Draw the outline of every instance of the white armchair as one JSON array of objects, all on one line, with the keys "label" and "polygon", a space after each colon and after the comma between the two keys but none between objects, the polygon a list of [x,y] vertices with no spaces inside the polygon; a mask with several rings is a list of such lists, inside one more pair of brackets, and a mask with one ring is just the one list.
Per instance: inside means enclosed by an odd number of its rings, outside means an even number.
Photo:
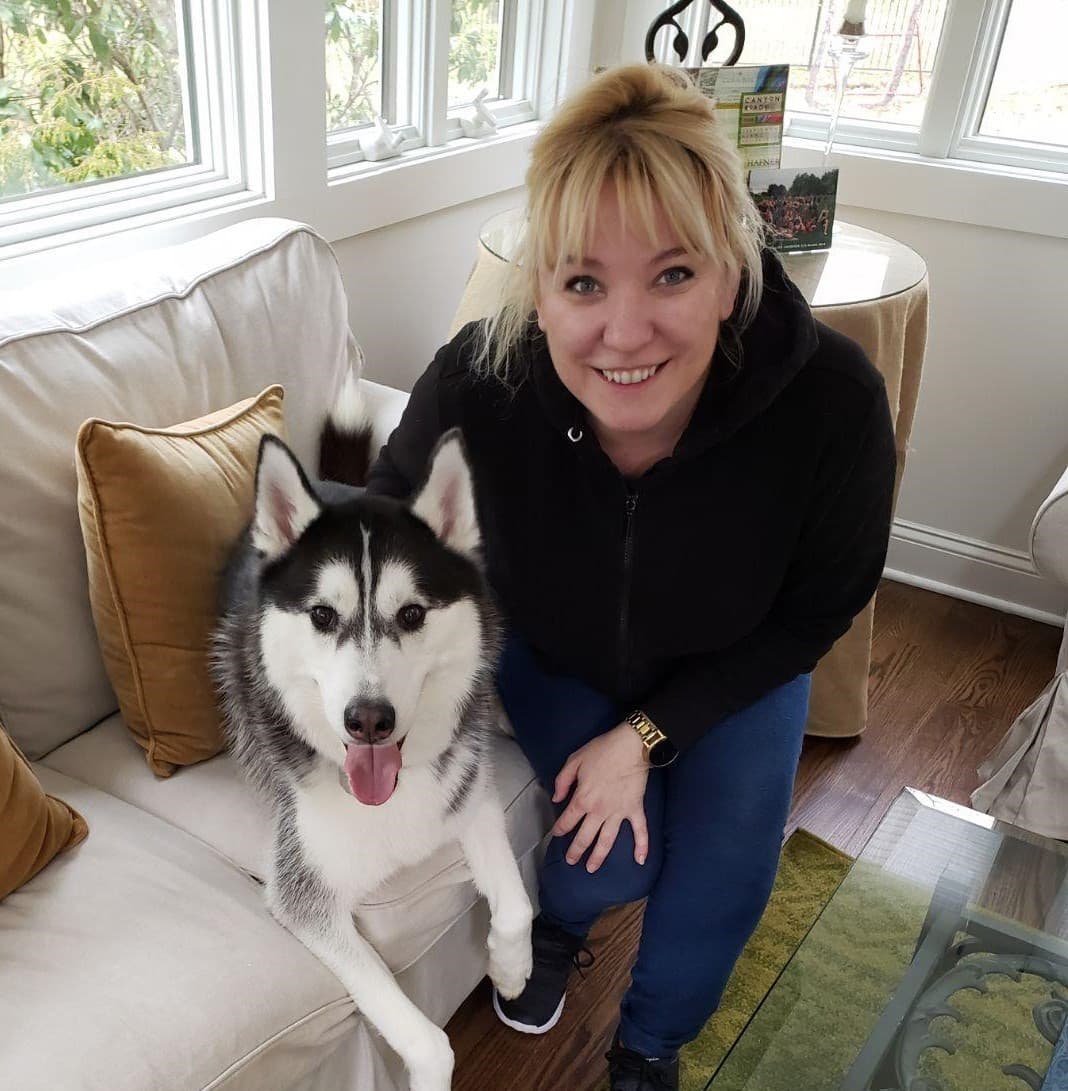
[{"label": "white armchair", "polygon": [[[994,752],[978,768],[981,784],[971,796],[973,806],[996,817],[1047,836],[1068,840],[1068,621],[1053,679],[1047,687],[1010,727]],[[1039,508],[1032,523],[1030,545],[1032,560],[1040,574],[1068,587],[1068,467]]]},{"label": "white armchair", "polygon": [[[1068,467],[1040,506],[1032,523],[1030,539],[1030,550],[1033,562],[1040,574],[1063,585],[1068,587]],[[1068,669],[1068,623],[1066,625],[1057,665],[1057,674]]]}]

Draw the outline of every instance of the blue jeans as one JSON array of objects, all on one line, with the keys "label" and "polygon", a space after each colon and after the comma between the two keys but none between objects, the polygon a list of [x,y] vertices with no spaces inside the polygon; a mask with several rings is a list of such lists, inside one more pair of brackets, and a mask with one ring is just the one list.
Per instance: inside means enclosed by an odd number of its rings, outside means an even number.
[{"label": "blue jeans", "polygon": [[[647,898],[641,941],[629,988],[623,1000],[619,1033],[624,1045],[646,1056],[669,1057],[697,1035],[716,1008],[734,965],[766,906],[775,875],[807,716],[810,675],[802,675],[714,726],[669,767],[650,772],[644,800],[650,848],[644,866],[635,862],[632,828],[624,821],[611,852],[595,874],[585,871],[585,859],[569,866],[564,857],[574,833],[551,839],[539,877],[541,910],[548,919],[574,934],[585,935],[605,908]],[[512,636],[506,644],[497,679],[500,695],[522,749],[543,786],[550,792],[557,774],[572,751],[618,724],[626,711],[575,678],[545,674],[524,642]]]}]

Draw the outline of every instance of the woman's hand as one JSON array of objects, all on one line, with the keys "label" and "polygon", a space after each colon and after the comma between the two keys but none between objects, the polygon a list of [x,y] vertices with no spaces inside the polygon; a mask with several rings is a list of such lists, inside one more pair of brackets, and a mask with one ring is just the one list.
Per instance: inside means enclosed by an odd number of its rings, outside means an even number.
[{"label": "woman's hand", "polygon": [[624,722],[572,753],[556,778],[553,802],[562,802],[574,784],[574,794],[552,829],[553,836],[563,836],[582,823],[566,854],[568,864],[575,864],[596,839],[596,845],[586,865],[589,873],[597,871],[612,848],[623,820],[631,822],[634,838],[634,856],[637,864],[644,864],[648,849],[648,836],[644,806],[644,796],[648,773],[642,741],[631,725]]}]

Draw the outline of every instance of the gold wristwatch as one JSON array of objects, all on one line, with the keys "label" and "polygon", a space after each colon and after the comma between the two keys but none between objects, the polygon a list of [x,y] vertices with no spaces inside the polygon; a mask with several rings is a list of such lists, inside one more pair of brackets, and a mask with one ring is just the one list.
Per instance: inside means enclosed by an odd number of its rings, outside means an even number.
[{"label": "gold wristwatch", "polygon": [[650,766],[659,768],[671,764],[678,756],[678,750],[662,731],[640,710],[634,710],[624,718],[636,731],[642,740],[647,760]]}]

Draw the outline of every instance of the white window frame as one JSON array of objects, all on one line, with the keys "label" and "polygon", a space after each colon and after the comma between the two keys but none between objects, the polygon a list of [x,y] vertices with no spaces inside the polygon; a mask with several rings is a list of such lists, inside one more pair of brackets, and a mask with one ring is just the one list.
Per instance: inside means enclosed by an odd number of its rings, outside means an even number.
[{"label": "white window frame", "polygon": [[[960,111],[957,124],[951,136],[949,156],[953,158],[1030,169],[1045,169],[1063,173],[1068,172],[1068,146],[1063,147],[980,135],[979,131],[996,70],[1002,41],[1011,11],[1012,0],[989,0],[974,36],[977,46],[966,84],[970,92],[966,97],[966,107]],[[966,39],[972,28],[962,15],[961,36]]]},{"label": "white window frame", "polygon": [[[391,131],[403,139],[397,148],[401,155],[423,148],[441,147],[463,137],[459,114],[465,107],[448,110],[448,67],[451,0],[384,0],[383,106],[388,116],[390,102],[404,102],[411,123],[391,127]],[[486,102],[500,130],[535,120],[553,106],[539,95],[543,48],[550,33],[552,21],[560,19],[560,5],[546,0],[502,0],[502,44],[501,83],[510,86],[511,93]],[[358,137],[371,126],[361,125],[327,133],[329,170],[337,173],[366,162]],[[399,64],[399,55],[409,58],[409,64]]]},{"label": "white window frame", "polygon": [[189,206],[192,202],[212,202],[262,186],[262,157],[256,141],[245,138],[260,129],[257,100],[242,91],[242,79],[258,84],[255,52],[231,64],[243,26],[256,15],[251,0],[214,3],[209,0],[175,0],[180,64],[189,72],[192,88],[183,83],[187,146],[199,150],[199,162],[140,173],[135,175],[0,200],[0,252],[5,258],[38,248],[55,236],[87,234],[120,218],[132,220]]}]

